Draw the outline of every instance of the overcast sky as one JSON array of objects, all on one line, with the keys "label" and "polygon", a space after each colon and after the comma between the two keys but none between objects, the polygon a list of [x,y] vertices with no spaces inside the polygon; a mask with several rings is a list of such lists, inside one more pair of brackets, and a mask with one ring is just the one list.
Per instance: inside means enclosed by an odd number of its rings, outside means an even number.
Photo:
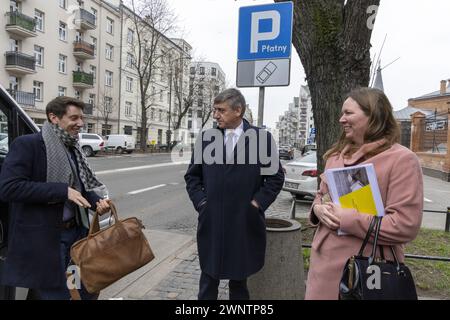
[{"label": "overcast sky", "polygon": [[[450,26],[449,22],[450,0],[381,0],[377,18],[372,35],[372,58],[378,54],[386,33],[387,37],[381,57],[381,65],[385,66],[399,57],[401,58],[383,71],[383,78],[385,91],[396,110],[406,107],[408,99],[439,90],[440,80],[450,79]],[[194,56],[201,57],[206,60],[219,63],[224,71],[230,86],[235,86],[236,74],[238,19],[239,7],[274,2],[266,0],[167,0],[177,15],[179,26],[184,29],[183,36],[194,48]],[[268,127],[274,127],[278,118],[288,107],[294,96],[298,96],[300,85],[305,84],[305,75],[295,48],[292,48],[291,78],[290,86],[276,88],[272,87],[266,88],[264,122]],[[258,99],[258,88],[242,89],[256,119]]]}]

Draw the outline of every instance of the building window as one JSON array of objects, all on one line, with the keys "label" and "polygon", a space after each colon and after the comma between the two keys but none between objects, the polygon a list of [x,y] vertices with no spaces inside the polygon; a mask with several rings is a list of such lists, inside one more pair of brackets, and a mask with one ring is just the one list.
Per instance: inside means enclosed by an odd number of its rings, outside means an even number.
[{"label": "building window", "polygon": [[160,95],[159,99],[160,97],[160,102],[163,102],[163,90],[160,90],[160,91],[159,97]]},{"label": "building window", "polygon": [[36,30],[43,32],[44,32],[44,13],[38,10],[35,10],[35,14]]},{"label": "building window", "polygon": [[114,30],[114,21],[110,18],[107,17],[107,22],[106,31],[111,34],[113,34]]},{"label": "building window", "polygon": [[95,106],[96,96],[95,94],[89,94],[89,96],[88,103],[92,105],[93,107]]},{"label": "building window", "polygon": [[127,62],[126,66],[130,68],[132,68],[134,66],[135,62],[134,63],[134,58],[133,54],[129,53],[127,53]]},{"label": "building window", "polygon": [[96,74],[97,74],[96,70],[96,66],[92,65],[90,65],[90,69],[92,74],[93,74],[93,82],[95,85],[96,81]]},{"label": "building window", "polygon": [[94,125],[96,125],[92,123],[88,123],[87,126],[87,132],[90,133],[94,133]]},{"label": "building window", "polygon": [[150,112],[150,119],[152,120],[156,119],[154,117],[154,109],[152,108]]},{"label": "building window", "polygon": [[200,67],[199,75],[200,73],[200,75],[204,75],[205,73],[205,68],[204,67]]},{"label": "building window", "polygon": [[76,71],[81,72],[82,70],[82,63],[81,62],[77,62],[76,67]]},{"label": "building window", "polygon": [[59,0],[59,6],[64,9],[68,8],[67,7],[67,0]]},{"label": "building window", "polygon": [[58,71],[61,73],[66,73],[66,65],[67,57],[63,55],[59,54],[59,60]]},{"label": "building window", "polygon": [[11,38],[9,39],[10,51],[17,52],[19,51],[20,43],[20,41],[15,39],[11,39]]},{"label": "building window", "polygon": [[102,124],[102,136],[106,136],[111,134],[112,125],[108,125]]},{"label": "building window", "polygon": [[113,72],[106,70],[105,77],[105,85],[111,87],[112,87]]},{"label": "building window", "polygon": [[105,96],[104,99],[104,105],[106,113],[112,113],[112,97]]},{"label": "building window", "polygon": [[113,53],[114,47],[112,45],[106,44],[105,52],[106,56],[106,59],[111,60],[113,60]]},{"label": "building window", "polygon": [[134,43],[134,31],[132,29],[128,29],[127,38],[127,40],[128,44],[133,45]]},{"label": "building window", "polygon": [[203,100],[202,99],[198,99],[198,107],[203,107]]},{"label": "building window", "polygon": [[94,56],[97,56],[97,38],[93,37],[91,37],[92,43],[92,44],[94,47]]},{"label": "building window", "polygon": [[188,117],[192,118],[192,109],[188,109]]},{"label": "building window", "polygon": [[44,49],[45,48],[35,45],[34,48],[34,53],[36,62],[36,66],[43,67]]},{"label": "building window", "polygon": [[132,108],[132,103],[127,101],[125,104],[125,116],[131,116]]},{"label": "building window", "polygon": [[96,9],[91,7],[91,11],[95,18],[95,21],[97,21],[97,10]]},{"label": "building window", "polygon": [[204,87],[203,83],[202,85],[198,85],[198,94],[199,96],[203,96]]},{"label": "building window", "polygon": [[162,122],[162,115],[163,111],[161,110],[159,110],[159,118],[158,116],[159,122]]},{"label": "building window", "polygon": [[80,100],[81,96],[80,91],[76,90],[75,91],[75,98],[79,100]]},{"label": "building window", "polygon": [[133,78],[130,77],[126,77],[126,91],[131,92],[133,92]]},{"label": "building window", "polygon": [[190,67],[190,73],[191,75],[195,75],[195,74],[196,70],[195,72],[195,67]]},{"label": "building window", "polygon": [[60,21],[59,24],[59,39],[63,41],[66,41],[67,35],[67,25],[64,23]]},{"label": "building window", "polygon": [[64,87],[60,86],[58,88],[58,96],[66,96],[66,90],[68,90]]},{"label": "building window", "polygon": [[188,126],[187,124],[189,130],[190,129],[192,128],[192,120],[188,120]]},{"label": "building window", "polygon": [[217,69],[213,67],[211,69],[211,76],[216,76],[217,72]]},{"label": "building window", "polygon": [[43,101],[43,83],[38,81],[33,81],[33,92],[35,96],[35,100],[38,101]]}]

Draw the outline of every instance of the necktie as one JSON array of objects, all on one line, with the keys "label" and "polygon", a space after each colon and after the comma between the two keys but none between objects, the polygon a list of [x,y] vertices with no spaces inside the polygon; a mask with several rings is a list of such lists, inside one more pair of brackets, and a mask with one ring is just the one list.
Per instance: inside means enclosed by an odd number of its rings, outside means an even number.
[{"label": "necktie", "polygon": [[233,154],[234,144],[234,139],[235,135],[234,131],[231,131],[227,133],[226,146],[226,153],[227,157],[229,157]]}]

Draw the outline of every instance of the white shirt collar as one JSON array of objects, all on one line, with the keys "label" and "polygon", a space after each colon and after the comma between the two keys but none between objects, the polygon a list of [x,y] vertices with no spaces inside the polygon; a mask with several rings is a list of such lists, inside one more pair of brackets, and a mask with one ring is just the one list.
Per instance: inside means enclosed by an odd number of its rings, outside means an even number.
[{"label": "white shirt collar", "polygon": [[227,136],[229,132],[234,132],[235,135],[238,140],[240,136],[243,132],[243,122],[241,119],[241,122],[239,126],[234,129],[226,129],[225,132],[225,136]]}]

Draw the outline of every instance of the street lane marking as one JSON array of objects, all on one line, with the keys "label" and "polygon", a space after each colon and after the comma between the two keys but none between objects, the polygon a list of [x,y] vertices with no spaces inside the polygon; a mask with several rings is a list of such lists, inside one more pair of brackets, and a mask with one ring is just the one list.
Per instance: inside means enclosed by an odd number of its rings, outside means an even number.
[{"label": "street lane marking", "polygon": [[433,201],[424,197],[424,201],[430,203],[434,202]]},{"label": "street lane marking", "polygon": [[99,175],[104,175],[114,173],[126,172],[139,170],[155,168],[170,166],[176,166],[180,165],[189,164],[189,161],[181,161],[179,162],[172,162],[156,164],[143,166],[133,167],[118,169],[109,170],[99,171],[94,174]]},{"label": "street lane marking", "polygon": [[159,185],[143,189],[132,191],[127,193],[127,194],[132,195],[138,194],[141,193],[152,190],[166,186],[166,184],[163,184]]}]

